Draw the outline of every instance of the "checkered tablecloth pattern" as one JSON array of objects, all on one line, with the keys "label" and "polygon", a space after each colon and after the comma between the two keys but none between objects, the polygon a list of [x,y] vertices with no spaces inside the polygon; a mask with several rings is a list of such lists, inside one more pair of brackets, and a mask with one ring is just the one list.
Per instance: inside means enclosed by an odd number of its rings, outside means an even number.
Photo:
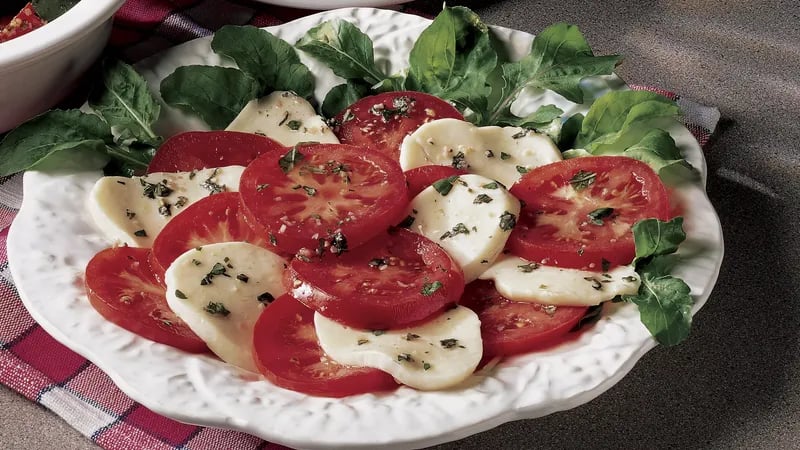
[{"label": "checkered tablecloth pattern", "polygon": [[[127,396],[96,366],[53,339],[32,319],[20,300],[9,271],[6,247],[9,227],[22,201],[22,178],[20,174],[0,179],[0,383],[55,412],[86,437],[105,449],[258,449],[283,447],[240,432],[182,424],[152,412]],[[276,25],[309,13],[305,11],[287,8],[270,7],[256,3],[239,3],[223,0],[129,0],[117,15],[110,48],[129,61],[133,62],[177,43],[211,33],[225,23],[248,23],[260,26]],[[705,149],[719,119],[719,111],[697,104],[672,93],[651,87],[631,86],[635,89],[653,90],[676,100],[685,111],[685,123]],[[423,15],[435,15],[430,2],[413,2],[402,7],[407,11]]]}]

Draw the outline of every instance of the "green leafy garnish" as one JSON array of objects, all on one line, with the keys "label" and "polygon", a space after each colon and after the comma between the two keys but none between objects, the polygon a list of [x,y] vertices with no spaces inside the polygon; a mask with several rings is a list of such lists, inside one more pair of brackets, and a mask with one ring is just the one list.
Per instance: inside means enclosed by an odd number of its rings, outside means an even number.
[{"label": "green leafy garnish", "polygon": [[542,105],[537,110],[525,117],[521,117],[511,114],[502,115],[497,118],[495,125],[502,126],[509,126],[520,127],[528,129],[533,129],[540,132],[544,132],[547,128],[552,126],[556,122],[560,125],[560,120],[564,111],[554,105]]},{"label": "green leafy garnish", "polygon": [[230,314],[230,311],[225,307],[223,303],[219,302],[209,302],[203,309],[208,313],[212,315],[218,315],[226,317]]},{"label": "green leafy garnish", "polygon": [[486,194],[480,194],[473,200],[473,204],[476,204],[489,203],[493,201],[492,197]]},{"label": "green leafy garnish", "polygon": [[576,137],[575,148],[584,148],[593,154],[605,154],[605,151],[620,151],[639,141],[653,126],[648,126],[648,122],[660,118],[676,118],[680,113],[680,109],[674,101],[656,93],[645,91],[632,91],[610,91],[599,98],[594,102],[583,120],[580,133]]},{"label": "green leafy garnish", "polygon": [[300,60],[295,50],[290,44],[262,29],[252,26],[242,26],[226,25],[215,32],[211,45],[214,52],[231,58],[242,71],[258,83],[256,97],[264,96],[275,90],[286,91],[292,91],[303,98],[309,98],[313,95],[314,85],[314,78],[312,73]]},{"label": "green leafy garnish", "polygon": [[[256,97],[259,90],[258,82],[250,76],[238,69],[226,67],[191,65],[179,67],[162,81],[160,86],[161,96],[167,104],[197,115],[202,119],[213,129],[225,129],[250,100]],[[224,85],[224,89],[219,88]]]},{"label": "green leafy garnish", "polygon": [[614,208],[606,207],[601,207],[603,208],[598,208],[592,211],[587,214],[591,223],[595,225],[600,226],[604,225],[603,219],[611,217],[614,212]]},{"label": "green leafy garnish", "polygon": [[517,220],[516,216],[512,212],[505,211],[500,217],[499,225],[502,231],[509,231],[513,229],[516,225]]},{"label": "green leafy garnish", "polygon": [[640,141],[626,149],[622,154],[642,161],[651,166],[665,183],[673,185],[689,181],[695,181],[699,179],[699,172],[684,159],[674,140],[666,131],[659,129],[652,129]]},{"label": "green leafy garnish", "polygon": [[502,76],[504,83],[500,96],[488,112],[488,123],[494,123],[498,118],[511,116],[510,106],[525,87],[535,87],[553,90],[571,101],[578,103],[583,103],[583,92],[579,84],[585,77],[610,74],[621,59],[618,55],[604,56],[594,56],[591,49],[578,27],[559,22],[546,28],[536,36],[532,44],[530,53],[519,61],[502,64]]},{"label": "green leafy garnish", "polygon": [[441,240],[455,236],[461,234],[469,234],[470,230],[466,226],[464,223],[457,223],[452,229],[447,231],[441,235],[439,239]]},{"label": "green leafy garnish", "polygon": [[439,180],[433,183],[434,188],[440,195],[444,196],[448,195],[456,181],[457,181],[460,176],[457,175]]},{"label": "green leafy garnish", "polygon": [[686,237],[683,227],[683,217],[676,217],[671,220],[666,222],[655,219],[648,219],[637,222],[632,228],[635,244],[636,254],[633,264],[637,266],[651,258],[669,254],[676,252],[680,243],[684,241]]},{"label": "green leafy garnish", "polygon": [[378,68],[375,62],[373,43],[371,39],[354,25],[344,20],[338,19],[325,22],[311,29],[296,43],[296,47],[329,66],[335,74],[347,80],[354,79],[363,80],[370,86],[374,86],[390,78]]},{"label": "green leafy garnish", "polygon": [[432,295],[444,285],[440,281],[436,280],[438,281],[424,283],[421,290],[421,295],[428,296]]},{"label": "green leafy garnish", "polygon": [[304,155],[298,151],[297,147],[292,147],[288,152],[279,159],[278,163],[281,169],[284,173],[288,173],[293,169],[295,165],[304,159]]},{"label": "green leafy garnish", "polygon": [[153,131],[152,124],[158,119],[160,112],[160,106],[150,92],[146,82],[132,67],[124,63],[108,61],[103,64],[103,74],[101,88],[93,91],[89,99],[89,105],[105,119],[108,124],[115,128],[118,141],[125,142],[137,141],[141,143],[153,146],[158,146],[162,139]]},{"label": "green leafy garnish", "polygon": [[443,348],[450,349],[454,348],[458,346],[463,347],[458,344],[458,340],[454,338],[447,338],[449,339],[440,340],[440,344]]},{"label": "green leafy garnish", "polygon": [[672,254],[677,251],[679,244],[686,238],[682,226],[684,218],[678,217],[666,222],[655,219],[643,220],[634,225],[633,229],[636,252],[634,263],[641,282],[637,295],[622,295],[621,300],[636,304],[639,308],[641,321],[660,344],[669,346],[678,344],[688,336],[692,321],[691,310],[694,301],[690,294],[690,287],[682,280],[668,274],[675,261]]},{"label": "green leafy garnish", "polygon": [[30,169],[90,170],[103,167],[108,175],[120,174],[129,176],[146,168],[161,140],[152,130],[152,124],[158,118],[160,107],[148,89],[145,80],[128,65],[120,62],[106,61],[97,85],[101,87],[90,96],[89,102],[95,111],[89,113],[76,109],[63,111],[51,110],[24,123],[7,134],[0,144],[0,176]]},{"label": "green leafy garnish", "polygon": [[660,344],[667,346],[675,345],[681,342],[688,336],[692,321],[691,308],[694,302],[690,294],[690,287],[683,281],[659,270],[660,264],[655,264],[658,258],[640,270],[641,285],[637,294],[622,296],[623,300],[636,304],[640,312],[641,321]]},{"label": "green leafy garnish", "polygon": [[464,7],[453,7],[444,9],[420,35],[410,52],[408,77],[406,81],[406,88],[431,93],[456,104],[463,110],[469,110],[478,114],[478,122],[483,118],[481,113],[486,109],[487,99],[492,91],[487,79],[497,65],[498,57],[492,45],[492,39],[488,28],[474,12]]},{"label": "green leafy garnish", "polygon": [[0,143],[0,177],[31,168],[43,169],[44,168],[83,169],[102,168],[109,160],[105,146],[114,144],[110,127],[97,115],[89,114],[76,110],[51,110],[26,122],[7,134]]},{"label": "green leafy garnish", "polygon": [[[335,86],[327,93],[322,105],[322,113],[328,117],[332,117],[343,111],[358,100],[368,95],[370,86],[353,80],[348,80],[347,83]],[[353,116],[348,116],[346,113],[341,121],[344,122],[353,118]]]},{"label": "green leafy garnish", "polygon": [[533,262],[531,262],[521,265],[516,266],[520,271],[524,273],[528,273],[532,272],[540,267],[541,266],[537,263]]}]

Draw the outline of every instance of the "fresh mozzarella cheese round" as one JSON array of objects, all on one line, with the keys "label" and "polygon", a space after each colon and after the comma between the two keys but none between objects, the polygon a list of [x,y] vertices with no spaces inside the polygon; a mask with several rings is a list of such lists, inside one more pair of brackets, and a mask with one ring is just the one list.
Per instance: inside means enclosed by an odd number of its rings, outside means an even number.
[{"label": "fresh mozzarella cheese round", "polygon": [[330,129],[323,118],[317,115],[312,105],[303,98],[298,96],[292,92],[282,91],[275,91],[267,96],[250,101],[225,130],[230,131],[236,131],[262,134],[286,146],[292,146],[301,142],[340,143],[337,138]]},{"label": "fresh mozzarella cheese round", "polygon": [[404,139],[400,151],[400,164],[404,171],[426,165],[448,165],[487,177],[498,181],[509,187],[519,180],[523,174],[536,167],[558,161],[562,159],[560,151],[548,136],[518,127],[499,127],[495,126],[479,127],[462,120],[446,118],[432,121],[423,125]]},{"label": "fresh mozzarella cheese round", "polygon": [[88,209],[96,225],[105,236],[117,244],[123,244],[135,247],[151,247],[155,238],[169,220],[194,202],[215,193],[230,191],[237,192],[239,187],[239,180],[244,169],[243,165],[206,169],[189,172],[155,172],[142,177],[104,177],[97,181],[90,194]]},{"label": "fresh mozzarella cheese round", "polygon": [[280,279],[285,266],[283,258],[263,248],[243,242],[229,242],[208,245],[187,251],[175,260],[166,271],[165,277],[168,305],[208,346],[222,360],[250,371],[257,371],[252,355],[252,343],[253,329],[256,321],[269,302],[285,292]]},{"label": "fresh mozzarella cheese round", "polygon": [[605,273],[602,273],[542,265],[514,256],[502,257],[480,276],[481,279],[493,280],[497,291],[507,298],[516,301],[528,301],[561,306],[589,306],[613,299],[617,295],[637,294],[640,283],[639,276],[631,266],[620,266]]},{"label": "fresh mozzarella cheese round", "polygon": [[467,308],[459,306],[443,313],[429,321],[414,327],[384,331],[375,331],[354,329],[340,324],[316,313],[314,317],[316,332],[321,346],[328,356],[341,364],[380,369],[390,374],[401,383],[420,390],[442,389],[456,385],[470,376],[478,365],[483,353],[480,329],[480,321],[475,313]]},{"label": "fresh mozzarella cheese round", "polygon": [[408,229],[427,237],[441,245],[463,270],[466,283],[473,281],[492,264],[503,249],[520,210],[520,202],[499,183],[480,175],[469,174],[460,176],[452,182],[443,182],[425,189],[413,199],[410,205],[410,215],[414,220]]}]

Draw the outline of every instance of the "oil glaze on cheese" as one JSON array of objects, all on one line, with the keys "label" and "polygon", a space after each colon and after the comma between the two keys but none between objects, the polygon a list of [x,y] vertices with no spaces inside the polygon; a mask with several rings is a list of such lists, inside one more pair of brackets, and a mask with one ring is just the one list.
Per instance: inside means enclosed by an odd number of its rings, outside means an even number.
[{"label": "oil glaze on cheese", "polygon": [[314,319],[316,332],[321,346],[330,357],[341,364],[376,368],[391,374],[398,382],[420,390],[442,389],[456,385],[470,376],[478,365],[483,352],[479,318],[470,309],[460,306],[443,313],[427,322],[414,327],[384,331],[357,330],[340,324],[316,313]]},{"label": "oil glaze on cheese", "polygon": [[166,271],[167,300],[170,307],[208,346],[222,360],[250,371],[257,371],[252,357],[252,338],[254,324],[270,299],[277,297],[284,292],[281,279],[285,264],[283,258],[263,248],[242,242],[228,242],[208,245],[187,251],[175,260]]},{"label": "oil glaze on cheese", "polygon": [[518,127],[500,127],[496,126],[478,127],[468,122],[455,119],[446,118],[432,121],[421,126],[413,133],[405,138],[401,146],[400,163],[403,171],[430,164],[452,166],[496,180],[510,188],[527,171],[532,168],[562,160],[561,153],[548,136]]},{"label": "oil glaze on cheese", "polygon": [[515,256],[502,257],[479,277],[482,279],[493,280],[497,291],[507,298],[516,301],[529,301],[547,304],[566,306],[589,306],[613,299],[616,295],[637,294],[640,285],[639,276],[631,266],[620,266],[605,273],[555,267],[536,264]]},{"label": "oil glaze on cheese", "polygon": [[[216,192],[228,191],[237,192],[244,166],[228,166],[223,168],[205,169],[192,172],[154,173],[141,177],[104,177],[97,181],[90,194],[88,208],[94,222],[103,234],[115,244],[124,244],[135,247],[151,247],[155,238],[170,219],[181,212],[193,203]],[[165,186],[169,190],[164,190],[157,185]]]},{"label": "oil glaze on cheese", "polygon": [[339,141],[330,129],[323,118],[317,115],[312,105],[303,98],[291,92],[283,91],[276,91],[264,97],[250,101],[225,130],[262,134],[286,146],[291,146],[301,142],[339,143]]},{"label": "oil glaze on cheese", "polygon": [[443,195],[433,186],[426,188],[411,201],[409,215],[415,219],[409,229],[427,237],[442,246],[463,270],[466,283],[474,280],[487,269],[503,249],[512,229],[502,229],[501,224],[503,214],[511,214],[515,217],[519,215],[520,202],[498,183],[480,175],[469,174],[458,177],[447,194]]}]

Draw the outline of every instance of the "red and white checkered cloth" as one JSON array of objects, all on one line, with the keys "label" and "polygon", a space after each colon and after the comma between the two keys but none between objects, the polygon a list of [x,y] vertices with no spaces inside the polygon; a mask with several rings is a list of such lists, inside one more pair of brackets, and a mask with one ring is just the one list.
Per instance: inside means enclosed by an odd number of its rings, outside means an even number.
[{"label": "red and white checkered cloth", "polygon": [[[145,448],[150,449],[259,449],[283,447],[240,432],[182,424],[154,413],[131,399],[117,388],[107,375],[90,362],[56,341],[37,325],[23,306],[10,275],[6,247],[9,227],[22,201],[22,176],[0,178],[0,383],[55,412],[77,430],[105,449]],[[132,62],[183,41],[209,34],[226,23],[266,26],[280,24],[309,13],[303,10],[221,0],[129,0],[117,14],[110,47],[125,59]],[[684,111],[686,124],[705,149],[719,119],[719,111],[681,98],[674,93],[643,86],[632,86],[636,89],[653,90],[678,101]],[[405,11],[431,17],[436,13],[431,3],[419,1],[402,6]]]}]

